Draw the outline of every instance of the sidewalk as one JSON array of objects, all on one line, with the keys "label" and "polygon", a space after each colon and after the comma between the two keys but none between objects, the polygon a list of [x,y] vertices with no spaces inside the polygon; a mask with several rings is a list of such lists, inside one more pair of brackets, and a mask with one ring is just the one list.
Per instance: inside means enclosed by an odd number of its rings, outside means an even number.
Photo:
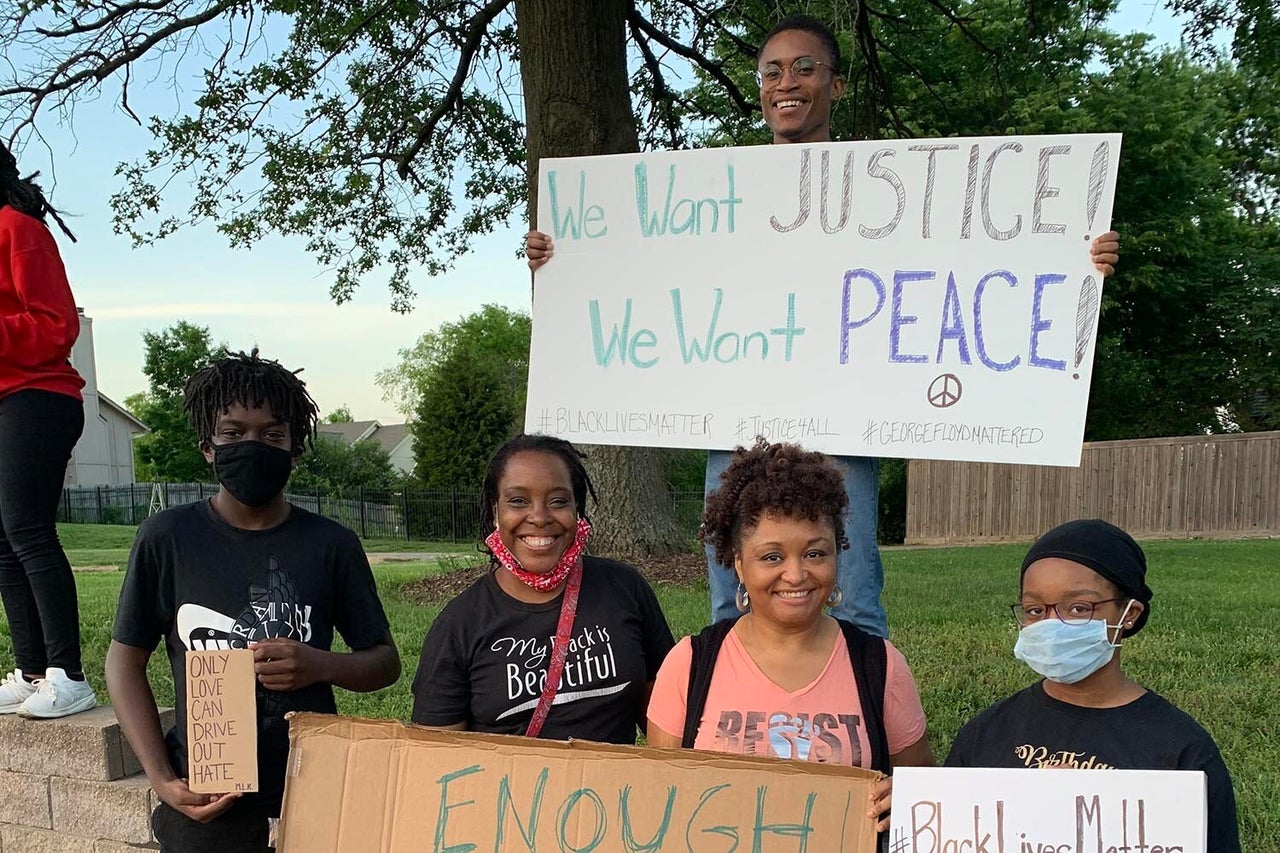
[{"label": "sidewalk", "polygon": [[[468,557],[473,555],[469,552],[426,552],[407,551],[403,552],[365,552],[371,565],[377,565],[385,563],[428,562],[451,556],[462,557]],[[478,551],[474,556],[479,556]]]}]

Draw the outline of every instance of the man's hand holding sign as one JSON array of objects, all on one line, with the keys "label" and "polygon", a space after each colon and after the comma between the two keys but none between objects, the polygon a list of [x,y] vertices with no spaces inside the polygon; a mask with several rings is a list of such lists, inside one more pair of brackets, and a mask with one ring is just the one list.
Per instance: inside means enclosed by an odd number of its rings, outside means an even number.
[{"label": "man's hand holding sign", "polygon": [[[531,266],[545,264],[554,247],[558,262],[538,269],[527,428],[600,443],[726,448],[762,435],[836,453],[1076,464],[1081,440],[1102,276],[1114,266],[1119,240],[1106,230],[1120,141],[1116,134],[775,146],[546,161],[540,169],[540,221],[549,238],[535,231],[527,240]],[[966,394],[943,412],[931,403],[928,388],[943,374],[956,375]]]}]

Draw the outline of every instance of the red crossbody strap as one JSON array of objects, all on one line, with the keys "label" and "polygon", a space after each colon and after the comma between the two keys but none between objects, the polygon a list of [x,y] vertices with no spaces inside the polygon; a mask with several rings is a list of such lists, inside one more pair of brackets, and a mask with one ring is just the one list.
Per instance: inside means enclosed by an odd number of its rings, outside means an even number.
[{"label": "red crossbody strap", "polygon": [[526,736],[535,738],[539,736],[552,706],[565,665],[579,598],[583,566],[581,558],[575,561],[567,579],[550,661],[543,690],[526,732]]}]

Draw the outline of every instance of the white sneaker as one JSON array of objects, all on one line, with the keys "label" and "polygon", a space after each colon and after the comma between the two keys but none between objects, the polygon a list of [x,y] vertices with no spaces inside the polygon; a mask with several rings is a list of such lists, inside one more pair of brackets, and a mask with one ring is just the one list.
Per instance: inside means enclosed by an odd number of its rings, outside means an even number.
[{"label": "white sneaker", "polygon": [[22,703],[17,712],[22,717],[47,719],[63,717],[96,707],[96,697],[87,680],[81,681],[70,680],[62,668],[48,667],[45,678],[35,681],[35,692]]},{"label": "white sneaker", "polygon": [[36,686],[24,678],[20,669],[16,669],[6,675],[0,683],[0,714],[12,714],[17,713],[22,703],[36,692]]}]

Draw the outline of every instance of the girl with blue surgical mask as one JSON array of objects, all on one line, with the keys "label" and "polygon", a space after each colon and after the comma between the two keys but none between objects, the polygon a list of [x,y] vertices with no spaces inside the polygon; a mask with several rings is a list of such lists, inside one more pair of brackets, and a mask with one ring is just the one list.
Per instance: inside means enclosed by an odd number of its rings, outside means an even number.
[{"label": "girl with blue surgical mask", "polygon": [[1048,768],[1198,770],[1206,773],[1208,798],[1208,849],[1217,853],[1240,853],[1234,796],[1230,776],[1213,739],[1195,720],[1159,695],[1130,679],[1121,669],[1121,647],[1147,623],[1154,593],[1146,584],[1146,558],[1141,548],[1124,530],[1094,518],[1069,522],[1048,532],[1033,545],[1023,562],[1020,599],[1010,607],[1020,628],[1013,654],[1044,679],[990,707],[961,728],[946,760],[946,766]]}]

